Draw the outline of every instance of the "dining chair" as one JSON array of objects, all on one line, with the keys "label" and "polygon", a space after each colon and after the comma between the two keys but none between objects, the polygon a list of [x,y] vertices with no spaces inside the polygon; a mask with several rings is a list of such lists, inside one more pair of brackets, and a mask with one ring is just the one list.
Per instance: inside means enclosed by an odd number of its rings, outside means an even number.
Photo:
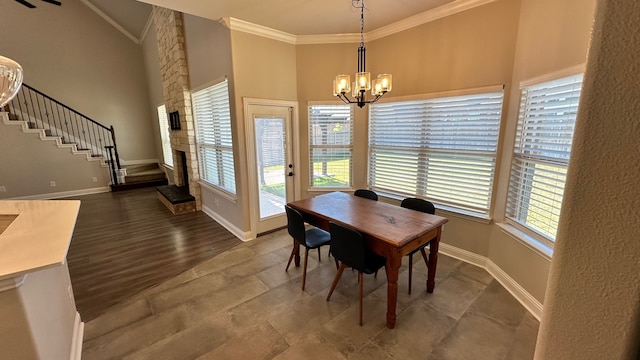
[{"label": "dining chair", "polygon": [[[401,207],[413,210],[419,211],[430,214],[435,214],[435,206],[429,201],[417,198],[406,198],[402,200],[400,205]],[[425,251],[425,247],[429,245],[433,239],[428,242],[424,244],[420,247],[414,250],[408,254],[409,259],[408,276],[408,294],[411,294],[412,284],[412,278],[413,256],[416,252],[420,251],[425,262],[428,267],[428,259]]]},{"label": "dining chair", "polygon": [[350,267],[358,271],[359,295],[359,325],[362,326],[363,322],[363,273],[368,274],[376,273],[379,269],[385,265],[386,259],[367,248],[361,233],[336,223],[331,222],[329,223],[331,238],[330,251],[340,264],[326,300],[329,301],[332,294],[345,268]]},{"label": "dining chair", "polygon": [[355,196],[361,197],[377,201],[378,200],[378,196],[374,191],[366,189],[356,189],[354,193]]},{"label": "dining chair", "polygon": [[[285,270],[287,271],[299,247],[295,245],[297,243],[305,248],[302,283],[302,290],[305,290],[308,254],[310,249],[318,249],[318,261],[321,261],[320,247],[330,244],[331,238],[329,233],[321,229],[315,227],[308,229],[306,229],[303,217],[298,211],[286,205],[285,206],[288,224],[287,225],[289,235],[294,239],[294,245]],[[336,267],[338,267],[338,263],[336,258]]]}]

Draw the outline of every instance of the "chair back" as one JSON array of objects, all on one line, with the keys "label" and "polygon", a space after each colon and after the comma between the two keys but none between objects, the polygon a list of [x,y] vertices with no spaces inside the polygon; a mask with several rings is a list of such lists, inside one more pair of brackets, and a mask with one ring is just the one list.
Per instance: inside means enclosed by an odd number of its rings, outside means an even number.
[{"label": "chair back", "polygon": [[329,227],[330,228],[331,240],[330,250],[332,255],[339,261],[359,271],[364,271],[365,267],[365,250],[366,248],[364,240],[360,232],[336,223],[330,222]]},{"label": "chair back", "polygon": [[366,189],[357,189],[354,193],[355,196],[366,198],[368,199],[377,201],[378,199],[378,195],[373,191]]},{"label": "chair back", "polygon": [[435,214],[435,206],[429,201],[423,199],[415,198],[405,198],[400,205],[401,207],[410,209],[430,214]]},{"label": "chair back", "polygon": [[306,244],[306,238],[304,220],[301,214],[296,210],[287,205],[285,205],[286,214],[288,223],[287,224],[288,232],[291,237],[298,242],[302,244]]}]

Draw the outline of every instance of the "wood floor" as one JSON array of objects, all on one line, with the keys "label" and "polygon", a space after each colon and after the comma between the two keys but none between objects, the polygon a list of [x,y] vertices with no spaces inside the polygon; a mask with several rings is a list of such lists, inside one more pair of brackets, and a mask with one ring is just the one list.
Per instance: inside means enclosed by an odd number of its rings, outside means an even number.
[{"label": "wood floor", "polygon": [[87,322],[103,313],[109,308],[148,288],[152,287],[193,267],[240,243],[236,237],[202,212],[175,216],[160,203],[154,187],[127,191],[72,197],[81,200],[80,211],[68,255],[68,263],[77,307],[83,321]]}]

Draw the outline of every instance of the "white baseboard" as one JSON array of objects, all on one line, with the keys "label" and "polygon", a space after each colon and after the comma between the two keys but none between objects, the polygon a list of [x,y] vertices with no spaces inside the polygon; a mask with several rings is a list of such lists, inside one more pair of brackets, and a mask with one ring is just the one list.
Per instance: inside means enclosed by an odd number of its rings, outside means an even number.
[{"label": "white baseboard", "polygon": [[98,188],[94,188],[75,190],[62,192],[43,194],[18,197],[11,198],[6,200],[47,200],[63,198],[75,196],[87,195],[107,192],[111,191],[110,187],[100,187]]},{"label": "white baseboard", "polygon": [[540,321],[543,310],[543,304],[537,300],[496,264],[486,257],[444,243],[440,243],[439,252],[443,254],[471,264],[485,269],[495,279],[538,320]]},{"label": "white baseboard", "polygon": [[217,222],[233,234],[239,239],[245,242],[252,240],[251,233],[249,232],[245,232],[235,226],[220,216],[218,214],[208,207],[203,205],[202,207],[202,211],[211,218]]},{"label": "white baseboard", "polygon": [[537,300],[496,264],[489,260],[486,269],[496,280],[520,302],[539,322],[541,319],[544,305]]},{"label": "white baseboard", "polygon": [[82,347],[83,341],[84,328],[84,324],[81,320],[80,314],[76,311],[74,326],[73,331],[73,335],[71,347],[70,360],[81,360]]}]

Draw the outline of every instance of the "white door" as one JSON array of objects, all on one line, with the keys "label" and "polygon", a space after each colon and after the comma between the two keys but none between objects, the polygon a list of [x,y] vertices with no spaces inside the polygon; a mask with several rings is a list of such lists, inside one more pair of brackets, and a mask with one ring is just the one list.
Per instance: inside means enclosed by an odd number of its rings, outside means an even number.
[{"label": "white door", "polygon": [[295,177],[296,171],[294,157],[293,117],[297,114],[297,104],[289,102],[274,102],[266,100],[250,99],[244,99],[249,176],[252,233],[254,237],[259,234],[286,226],[287,222],[284,207],[286,203],[295,200]]}]

